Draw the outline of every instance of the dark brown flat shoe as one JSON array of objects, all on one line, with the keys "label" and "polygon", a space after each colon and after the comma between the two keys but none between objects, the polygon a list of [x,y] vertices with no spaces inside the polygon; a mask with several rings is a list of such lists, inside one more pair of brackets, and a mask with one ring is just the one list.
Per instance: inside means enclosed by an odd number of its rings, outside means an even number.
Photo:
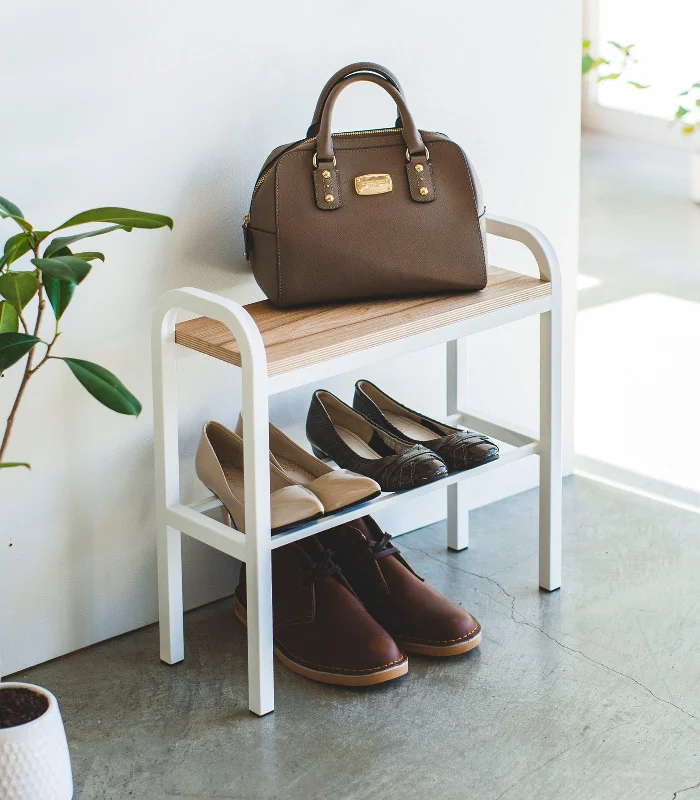
[{"label": "dark brown flat shoe", "polygon": [[456,655],[476,648],[481,643],[481,626],[469,612],[431,587],[417,575],[392,543],[391,537],[383,532],[371,517],[367,516],[320,533],[318,537],[325,546],[332,550],[335,562],[341,569],[348,582],[374,619],[391,635],[404,652],[442,657]]},{"label": "dark brown flat shoe", "polygon": [[441,458],[421,444],[408,441],[402,436],[386,431],[327,391],[318,389],[313,395],[307,418],[306,432],[314,453],[318,458],[331,458],[342,468],[370,477],[378,483],[383,491],[394,492],[417,487],[447,475],[447,467]]},{"label": "dark brown flat shoe", "polygon": [[481,434],[441,423],[403,405],[389,396],[368,380],[360,380],[356,383],[353,404],[355,409],[382,429],[413,444],[420,444],[437,454],[446,464],[450,472],[467,470],[495,460],[499,457],[499,450],[496,444]]},{"label": "dark brown flat shoe", "polygon": [[[291,670],[307,678],[325,683],[350,686],[368,686],[392,680],[405,674],[408,669],[408,659],[391,637],[369,613],[350,587],[328,552],[314,536],[276,549],[272,552],[274,652],[278,659]],[[246,625],[246,578],[243,564],[239,584],[235,592],[234,609],[238,619]]]}]

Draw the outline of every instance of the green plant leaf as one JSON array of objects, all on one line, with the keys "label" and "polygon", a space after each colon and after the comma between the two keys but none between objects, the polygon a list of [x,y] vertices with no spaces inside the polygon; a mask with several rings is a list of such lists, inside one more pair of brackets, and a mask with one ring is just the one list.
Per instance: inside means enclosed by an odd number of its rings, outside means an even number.
[{"label": "green plant leaf", "polygon": [[27,232],[32,231],[32,226],[29,222],[25,220],[22,212],[17,206],[5,198],[0,197],[0,218],[11,218]]},{"label": "green plant leaf", "polygon": [[38,231],[28,232],[24,231],[9,238],[4,245],[4,251],[0,259],[0,268],[13,263],[40,243],[48,235],[49,231]]},{"label": "green plant leaf", "polygon": [[59,280],[72,282],[78,284],[86,277],[92,267],[88,262],[76,257],[72,255],[64,255],[50,258],[38,258],[32,259],[32,263],[42,272],[42,277],[47,277]]},{"label": "green plant leaf", "polygon": [[72,281],[59,280],[54,278],[44,277],[44,285],[48,299],[52,307],[56,321],[60,320],[71,300],[75,289],[76,284]]},{"label": "green plant leaf", "polygon": [[645,89],[649,88],[650,86],[649,84],[645,85],[634,81],[628,81],[627,83],[635,88],[642,90]]},{"label": "green plant leaf", "polygon": [[4,247],[4,251],[0,259],[0,268],[11,264],[23,255],[31,250],[33,242],[30,234],[26,232],[22,232],[14,235],[7,240]]},{"label": "green plant leaf", "polygon": [[155,228],[166,227],[173,228],[173,220],[167,216],[116,207],[106,207],[88,210],[69,219],[60,226],[56,230],[87,223],[100,222],[111,223],[126,227],[139,228]]},{"label": "green plant leaf", "polygon": [[64,280],[55,278],[43,273],[42,277],[47,296],[54,312],[55,317],[57,321],[61,319],[73,296],[76,285],[82,281],[90,271],[91,265],[81,259],[77,259],[85,265],[85,267],[74,265],[72,269],[75,280]]},{"label": "green plant leaf", "polygon": [[9,217],[14,220],[19,226],[23,228],[25,232],[31,232],[33,229],[31,224],[22,218],[17,217],[13,216]]},{"label": "green plant leaf", "polygon": [[74,257],[87,261],[98,260],[105,261],[105,257],[103,253],[97,252],[82,252],[80,253],[76,253]]},{"label": "green plant leaf", "polygon": [[42,281],[57,321],[61,319],[72,298],[75,288],[90,272],[91,266],[86,260],[70,255],[70,250],[66,247],[59,252],[68,254],[46,259],[33,259],[33,263],[42,271]]},{"label": "green plant leaf", "polygon": [[625,49],[621,44],[617,42],[612,40],[608,40],[608,44],[612,45],[614,47],[619,50],[623,50],[624,51]]},{"label": "green plant leaf", "polygon": [[685,135],[690,135],[694,133],[696,129],[697,125],[696,124],[693,124],[689,125],[684,125],[681,130],[681,132]]},{"label": "green plant leaf", "polygon": [[52,240],[47,247],[44,253],[44,258],[48,258],[54,255],[74,242],[83,239],[100,235],[117,230],[122,230],[131,231],[133,227],[122,225],[114,225],[93,231],[66,237],[58,237]]},{"label": "green plant leaf", "polygon": [[675,117],[676,119],[680,119],[687,115],[689,112],[690,114],[690,109],[681,105],[680,105],[676,111],[675,113]]},{"label": "green plant leaf", "polygon": [[31,464],[24,462],[4,462],[0,464],[0,469],[5,468],[24,467],[31,470]]},{"label": "green plant leaf", "polygon": [[94,363],[79,359],[63,358],[77,379],[90,394],[101,403],[112,410],[124,414],[138,416],[142,409],[141,404],[114,375],[104,368]]},{"label": "green plant leaf", "polygon": [[582,46],[583,50],[587,50],[590,48],[591,44],[592,43],[590,39],[584,39],[582,42]]},{"label": "green plant leaf", "polygon": [[5,254],[14,249],[21,243],[29,244],[31,241],[31,237],[25,232],[17,233],[6,240],[3,250]]},{"label": "green plant leaf", "polygon": [[0,276],[0,293],[19,313],[34,296],[38,289],[38,281],[34,272],[23,271],[25,272],[8,272]]},{"label": "green plant leaf", "polygon": [[586,53],[582,58],[582,74],[584,75],[588,73],[594,66],[595,62],[592,56]]},{"label": "green plant leaf", "polygon": [[601,82],[609,80],[616,80],[621,77],[621,73],[609,73],[611,74],[603,75],[599,76],[598,81]]},{"label": "green plant leaf", "polygon": [[19,320],[17,311],[11,304],[4,300],[0,302],[0,333],[11,332],[17,332],[19,327]]},{"label": "green plant leaf", "polygon": [[0,197],[0,217],[4,218],[6,217],[19,218],[23,219],[23,212],[14,204],[5,198]]},{"label": "green plant leaf", "polygon": [[23,357],[41,340],[37,337],[22,333],[14,332],[0,333],[0,374]]}]

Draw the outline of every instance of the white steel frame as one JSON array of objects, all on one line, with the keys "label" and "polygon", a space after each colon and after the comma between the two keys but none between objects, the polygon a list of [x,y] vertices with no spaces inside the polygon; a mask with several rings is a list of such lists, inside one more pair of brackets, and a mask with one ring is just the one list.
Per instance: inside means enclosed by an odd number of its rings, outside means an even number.
[{"label": "white steel frame", "polygon": [[[561,494],[562,472],[561,433],[562,300],[560,271],[555,252],[545,236],[534,227],[491,215],[487,220],[488,233],[521,242],[534,254],[542,279],[551,282],[551,294],[391,342],[270,377],[261,333],[244,307],[235,302],[197,289],[185,288],[168,292],[157,303],[153,331],[153,365],[160,656],[169,665],[184,660],[181,537],[183,533],[246,563],[247,571],[247,612],[249,709],[261,716],[274,710],[271,550],[369,513],[440,488],[448,487],[448,548],[459,551],[468,546],[467,480],[534,454],[540,457],[539,544],[539,585],[548,592],[561,587]],[[270,524],[268,440],[268,399],[270,395],[440,343],[447,344],[447,403],[450,422],[475,429],[515,447],[495,461],[407,492],[383,495],[367,504],[271,537]],[[185,506],[180,499],[175,326],[177,314],[182,310],[218,320],[230,329],[240,348],[242,364],[245,494],[245,534],[201,513],[221,505],[215,497]],[[459,341],[472,334],[533,315],[540,315],[540,437],[514,430],[497,422],[475,417],[459,408],[465,375],[465,355]]]}]

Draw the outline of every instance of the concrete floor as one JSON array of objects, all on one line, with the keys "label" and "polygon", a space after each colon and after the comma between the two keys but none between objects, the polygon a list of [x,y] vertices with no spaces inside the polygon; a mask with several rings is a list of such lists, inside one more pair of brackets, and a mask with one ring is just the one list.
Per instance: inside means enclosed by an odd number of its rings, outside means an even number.
[{"label": "concrete floor", "polygon": [[[182,800],[186,798],[246,800],[364,800],[369,797],[498,800],[700,800],[700,515],[577,476],[566,481],[563,590],[547,595],[537,590],[537,492],[529,492],[472,513],[471,549],[459,554],[446,551],[444,524],[402,536],[398,543],[417,570],[435,586],[473,611],[485,629],[480,650],[444,662],[412,656],[407,677],[368,691],[317,685],[276,666],[277,712],[260,720],[247,712],[245,636],[227,600],[187,615],[185,663],[170,668],[158,661],[157,628],[147,628],[15,676],[45,685],[58,695],[69,734],[78,800]],[[585,470],[682,505],[698,505],[696,426],[697,374],[686,366],[696,359],[699,284],[700,210],[688,205],[684,154],[591,136],[585,139],[582,198],[582,284],[578,342],[577,447]],[[661,406],[667,410],[660,441],[638,436]]]},{"label": "concrete floor", "polygon": [[548,595],[536,589],[536,492],[529,492],[473,512],[472,546],[461,554],[447,552],[443,523],[403,536],[398,543],[417,570],[434,585],[472,610],[484,626],[483,645],[476,651],[444,662],[413,656],[407,677],[368,691],[316,685],[276,665],[277,712],[260,720],[247,712],[245,637],[226,600],[187,615],[185,663],[171,667],[158,662],[157,629],[150,627],[30,670],[21,677],[47,686],[59,696],[72,751],[77,790],[80,800],[183,800],[187,798],[363,800],[372,797],[579,800],[700,798],[700,620],[698,515],[577,477],[566,480],[563,590]]}]

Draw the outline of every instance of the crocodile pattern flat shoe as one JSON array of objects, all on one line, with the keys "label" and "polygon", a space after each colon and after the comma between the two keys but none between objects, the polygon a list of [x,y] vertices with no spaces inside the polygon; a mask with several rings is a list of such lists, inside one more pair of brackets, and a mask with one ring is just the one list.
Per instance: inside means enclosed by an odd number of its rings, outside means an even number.
[{"label": "crocodile pattern flat shoe", "polygon": [[395,435],[384,430],[327,391],[319,390],[313,394],[307,418],[306,432],[314,453],[318,458],[331,458],[342,468],[370,477],[378,483],[383,491],[393,492],[414,488],[446,476],[447,468],[442,459],[433,452],[420,444],[408,441],[400,435]]},{"label": "crocodile pattern flat shoe", "polygon": [[354,408],[386,432],[416,445],[420,444],[437,454],[446,464],[450,472],[467,470],[495,460],[499,457],[499,450],[496,444],[482,434],[451,426],[437,421],[404,406],[389,396],[368,380],[361,379],[356,383],[353,404]]}]

